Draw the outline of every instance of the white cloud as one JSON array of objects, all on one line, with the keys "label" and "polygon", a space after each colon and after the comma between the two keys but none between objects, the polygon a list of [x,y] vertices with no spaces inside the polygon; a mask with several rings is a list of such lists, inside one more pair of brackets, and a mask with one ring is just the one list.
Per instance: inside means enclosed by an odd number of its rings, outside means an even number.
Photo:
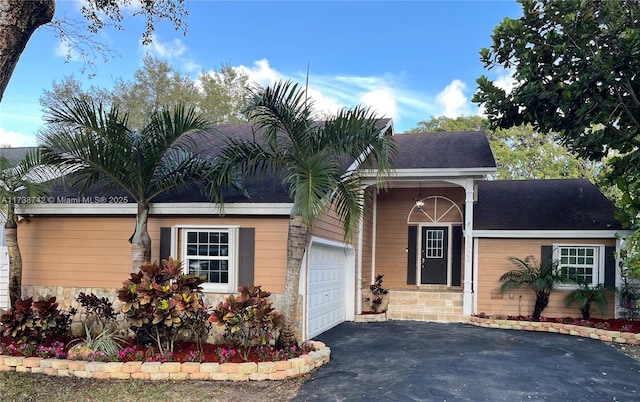
[{"label": "white cloud", "polygon": [[397,119],[397,101],[395,91],[388,87],[383,86],[364,93],[360,97],[362,103],[370,107],[375,112],[388,118]]},{"label": "white cloud", "polygon": [[[341,108],[349,108],[360,104],[370,107],[378,116],[392,118],[398,132],[403,132],[415,126],[419,121],[442,115],[453,117],[469,115],[476,111],[465,94],[466,86],[461,80],[455,79],[435,96],[409,88],[402,76],[391,74],[365,76],[349,75],[317,75],[312,68],[309,77],[309,97],[313,100],[315,109],[321,118],[334,114]],[[271,66],[268,59],[262,58],[249,65],[241,65],[233,67],[240,72],[247,75],[249,82],[264,86],[271,85],[279,80],[291,80],[305,86],[307,78],[306,70],[288,75]]]},{"label": "white cloud", "polygon": [[441,109],[440,115],[452,118],[471,114],[471,110],[469,100],[464,93],[466,86],[461,80],[456,79],[444,88],[445,89],[436,95],[436,100]]},{"label": "white cloud", "polygon": [[278,80],[284,78],[283,75],[269,65],[269,61],[266,59],[261,59],[254,62],[252,66],[249,67],[242,65],[235,68],[249,77],[249,82],[254,82],[262,86],[267,86],[272,84]]},{"label": "white cloud", "polygon": [[164,41],[158,36],[154,34],[152,37],[152,42],[148,45],[140,45],[143,54],[150,54],[155,57],[169,61],[172,64],[178,64],[181,69],[187,72],[195,72],[201,70],[202,68],[195,60],[188,56],[187,47],[180,39],[176,38],[169,41]]},{"label": "white cloud", "polygon": [[34,136],[29,135],[9,130],[6,130],[0,127],[0,146],[23,147],[28,147],[36,145],[36,140]]}]

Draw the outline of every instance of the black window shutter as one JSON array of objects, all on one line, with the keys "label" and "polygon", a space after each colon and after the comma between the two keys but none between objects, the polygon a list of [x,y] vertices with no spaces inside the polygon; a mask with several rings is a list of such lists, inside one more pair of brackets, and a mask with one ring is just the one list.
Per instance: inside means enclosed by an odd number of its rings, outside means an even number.
[{"label": "black window shutter", "polygon": [[254,285],[254,272],[255,228],[239,228],[239,263],[238,286],[250,285]]},{"label": "black window shutter", "polygon": [[463,245],[462,226],[452,226],[452,277],[452,286],[461,286],[462,259],[462,251]]},{"label": "black window shutter", "polygon": [[615,247],[611,246],[607,246],[605,249],[605,273],[604,277],[606,286],[614,287],[615,285],[616,264],[615,255]]},{"label": "black window shutter", "polygon": [[546,263],[546,262],[550,261],[553,257],[553,246],[549,245],[542,245],[541,247],[541,251],[540,264]]},{"label": "black window shutter", "polygon": [[169,258],[171,251],[171,227],[160,227],[160,244],[159,253],[160,261],[164,260]]},{"label": "black window shutter", "polygon": [[408,228],[407,269],[407,285],[416,285],[416,273],[417,251],[417,234],[418,226],[409,226]]}]

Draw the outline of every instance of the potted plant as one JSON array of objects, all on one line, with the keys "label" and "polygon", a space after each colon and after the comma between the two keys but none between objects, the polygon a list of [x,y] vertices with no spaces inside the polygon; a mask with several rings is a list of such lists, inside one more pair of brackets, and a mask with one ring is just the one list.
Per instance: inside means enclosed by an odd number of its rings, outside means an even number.
[{"label": "potted plant", "polygon": [[377,275],[373,284],[370,285],[369,290],[369,294],[364,297],[364,301],[367,306],[369,312],[378,313],[382,313],[386,312],[389,302],[386,296],[388,293],[390,291],[382,286],[383,276],[385,275]]}]

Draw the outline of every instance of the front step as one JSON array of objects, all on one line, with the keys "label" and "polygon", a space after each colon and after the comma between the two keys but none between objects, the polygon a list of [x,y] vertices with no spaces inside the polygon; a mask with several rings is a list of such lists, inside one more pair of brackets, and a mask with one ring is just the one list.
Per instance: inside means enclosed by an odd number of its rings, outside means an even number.
[{"label": "front step", "polygon": [[443,322],[468,322],[470,317],[463,315],[463,293],[460,291],[455,291],[443,289],[435,289],[431,287],[429,289],[413,290],[390,290],[388,295],[389,299],[389,304],[387,310],[387,318],[391,320],[409,320]]}]

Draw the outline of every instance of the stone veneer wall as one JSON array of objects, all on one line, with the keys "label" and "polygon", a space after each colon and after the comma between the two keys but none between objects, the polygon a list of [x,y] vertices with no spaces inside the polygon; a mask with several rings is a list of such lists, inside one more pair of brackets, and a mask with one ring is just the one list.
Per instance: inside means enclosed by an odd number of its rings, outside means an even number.
[{"label": "stone veneer wall", "polygon": [[469,317],[462,314],[463,295],[462,291],[458,291],[433,289],[420,289],[418,290],[390,290],[388,295],[389,299],[389,303],[387,311],[387,318],[391,320],[409,320],[443,322],[469,322]]},{"label": "stone veneer wall", "polygon": [[600,340],[606,342],[611,342],[636,345],[640,344],[640,334],[627,332],[615,331],[586,327],[570,324],[566,324],[551,322],[521,321],[515,320],[483,318],[472,316],[470,320],[470,324],[488,328],[535,331],[544,332],[565,334]]},{"label": "stone veneer wall", "polygon": [[323,342],[311,341],[316,350],[302,356],[284,361],[270,362],[221,363],[171,362],[94,362],[34,357],[24,357],[0,356],[0,371],[10,371],[30,373],[41,373],[53,376],[105,379],[134,380],[218,380],[243,381],[280,380],[304,374],[329,362],[331,351]]}]

